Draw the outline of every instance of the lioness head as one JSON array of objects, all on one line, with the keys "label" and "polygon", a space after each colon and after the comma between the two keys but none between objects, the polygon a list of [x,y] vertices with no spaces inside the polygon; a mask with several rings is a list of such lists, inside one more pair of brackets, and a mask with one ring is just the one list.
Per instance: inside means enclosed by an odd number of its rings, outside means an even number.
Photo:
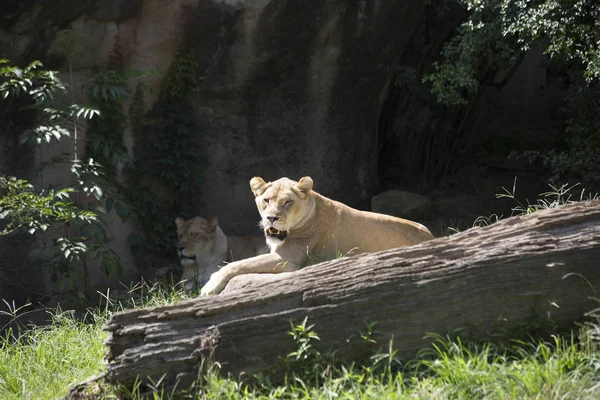
[{"label": "lioness head", "polygon": [[288,236],[289,231],[304,224],[312,215],[314,205],[310,198],[313,185],[313,180],[309,177],[304,177],[297,181],[286,178],[282,178],[272,182],[265,182],[261,177],[253,177],[250,183],[261,218],[261,225],[264,230],[269,245],[283,242]]},{"label": "lioness head", "polygon": [[206,220],[200,217],[195,217],[186,221],[179,216],[175,221],[177,228],[177,234],[178,238],[177,249],[180,260],[182,265],[195,263],[197,255],[208,252],[212,249],[215,240],[218,223],[218,218],[216,217]]}]

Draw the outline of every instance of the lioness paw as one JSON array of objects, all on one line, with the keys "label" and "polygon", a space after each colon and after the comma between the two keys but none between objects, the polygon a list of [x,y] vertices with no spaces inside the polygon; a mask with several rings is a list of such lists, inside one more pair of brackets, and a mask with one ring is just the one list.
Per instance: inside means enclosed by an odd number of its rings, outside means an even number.
[{"label": "lioness paw", "polygon": [[202,288],[200,294],[202,296],[206,295],[217,294],[221,292],[224,288],[225,287],[227,282],[226,282],[219,278],[215,277],[211,277],[211,278]]}]

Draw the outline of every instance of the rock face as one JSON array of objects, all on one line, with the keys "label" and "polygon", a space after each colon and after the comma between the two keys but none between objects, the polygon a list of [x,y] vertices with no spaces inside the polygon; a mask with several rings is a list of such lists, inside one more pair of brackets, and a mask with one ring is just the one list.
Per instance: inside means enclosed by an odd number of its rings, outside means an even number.
[{"label": "rock face", "polygon": [[411,218],[411,216],[427,205],[430,202],[428,198],[415,193],[391,189],[383,192],[373,197],[371,201],[371,211],[395,216],[403,218]]},{"label": "rock face", "polygon": [[[56,0],[43,3],[25,0],[2,3],[5,9],[0,18],[0,55],[20,64],[36,59],[46,60],[46,52],[56,32],[67,27],[85,37],[94,53],[91,68],[101,69],[106,63],[110,52],[118,42],[128,69],[165,72],[173,60],[176,50],[184,45],[196,49],[199,84],[192,99],[209,159],[203,179],[205,209],[198,211],[198,215],[217,215],[228,235],[255,234],[258,217],[248,184],[249,179],[257,175],[271,181],[285,175],[295,179],[305,175],[313,176],[316,190],[329,197],[366,210],[377,186],[378,122],[391,80],[393,65],[401,61],[403,51],[424,12],[425,3],[414,0],[399,2],[331,0],[285,1],[253,0],[96,1]],[[126,240],[131,228],[120,224],[115,217],[108,229],[125,265],[132,263]],[[155,90],[147,99],[149,108],[156,98],[160,81],[157,77],[151,84]],[[90,70],[80,69],[75,80],[83,80]],[[131,134],[125,140],[131,150],[134,143]]]},{"label": "rock face", "polygon": [[[225,1],[221,2],[180,0],[167,3],[157,0],[127,2],[114,0],[107,2],[93,2],[85,9],[80,2],[54,1],[70,13],[48,10],[50,6],[33,6],[19,18],[5,21],[5,31],[1,32],[0,49],[11,59],[24,58],[39,31],[49,34],[59,28],[50,21],[65,23],[85,37],[96,51],[95,65],[102,66],[116,41],[121,46],[128,68],[143,70],[157,69],[162,72],[168,68],[175,52],[181,45],[193,46],[197,54],[199,86],[193,100],[201,126],[199,133],[207,140],[210,167],[205,175],[207,212],[218,214],[225,226],[239,233],[249,233],[256,217],[247,183],[252,176],[259,175],[269,179],[311,175],[323,194],[355,206],[366,208],[376,187],[377,171],[377,127],[381,105],[385,97],[394,64],[398,62],[423,9],[421,2],[349,2],[341,0],[300,2],[288,1]],[[34,52],[33,56],[43,58],[42,50]]]},{"label": "rock face", "polygon": [[[360,209],[368,209],[371,197],[382,189],[398,187],[414,189],[447,173],[455,157],[469,140],[501,137],[510,131],[516,139],[523,132],[540,132],[562,128],[556,112],[563,85],[552,81],[540,62],[540,55],[530,54],[502,90],[492,86],[468,108],[424,107],[430,91],[420,83],[420,73],[431,70],[431,63],[438,59],[440,48],[464,15],[456,8],[435,17],[435,7],[422,1],[340,0],[91,0],[1,0],[0,5],[0,56],[20,65],[39,58],[50,68],[63,68],[61,77],[67,81],[67,71],[46,55],[57,31],[69,28],[85,38],[93,54],[89,63],[76,69],[74,77],[76,86],[93,72],[102,71],[115,44],[120,48],[126,69],[166,73],[182,45],[195,49],[198,84],[191,99],[199,124],[198,136],[206,146],[207,164],[202,177],[203,208],[197,210],[197,216],[218,216],[224,231],[230,235],[257,234],[256,223],[259,219],[247,181],[255,175],[271,180],[286,176],[295,179],[308,174],[314,179],[316,190],[331,198]],[[0,172],[32,179],[41,155],[18,145],[18,131],[3,122],[8,109],[0,109]],[[24,238],[15,252],[11,238],[0,238],[0,265],[0,290],[4,294],[16,271],[30,280],[28,252],[31,246]],[[110,215],[107,231],[127,273],[136,274],[127,238],[134,228]],[[68,168],[48,170],[44,183],[71,185],[73,178]],[[156,76],[149,81],[154,90],[145,97],[147,111],[156,102],[162,76]],[[132,133],[127,129],[124,140],[131,153],[135,144]],[[67,149],[57,147],[44,153],[45,161]],[[101,274],[91,278],[92,286],[107,283]],[[40,287],[36,280],[13,287]]]},{"label": "rock face", "polygon": [[377,170],[377,127],[382,100],[385,96],[391,74],[390,65],[400,60],[404,44],[417,23],[415,19],[422,7],[419,2],[351,2],[342,1],[269,1],[209,3],[202,2],[190,7],[186,18],[188,30],[197,53],[201,83],[194,100],[202,133],[208,140],[211,167],[207,170],[205,198],[207,209],[218,215],[225,228],[241,234],[251,233],[258,217],[248,186],[248,179],[257,174],[270,181],[284,176],[296,179],[307,174],[314,178],[317,190],[330,197],[360,208],[368,208],[370,197],[376,188]]}]

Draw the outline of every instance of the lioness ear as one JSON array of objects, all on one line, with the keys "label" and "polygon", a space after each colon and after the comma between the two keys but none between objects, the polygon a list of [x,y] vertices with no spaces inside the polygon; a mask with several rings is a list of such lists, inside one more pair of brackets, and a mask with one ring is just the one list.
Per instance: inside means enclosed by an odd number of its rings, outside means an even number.
[{"label": "lioness ear", "polygon": [[301,199],[305,199],[307,193],[311,191],[313,186],[313,181],[310,177],[306,176],[306,177],[301,178],[296,185],[292,189]]},{"label": "lioness ear", "polygon": [[298,182],[297,186],[300,191],[304,193],[307,193],[312,190],[313,186],[313,179],[308,176],[306,176],[301,178]]},{"label": "lioness ear", "polygon": [[175,220],[175,223],[178,228],[185,222],[183,218],[179,217],[178,216]]},{"label": "lioness ear", "polygon": [[252,191],[255,196],[256,197],[261,196],[270,185],[265,182],[261,177],[253,177],[250,181],[250,186]]},{"label": "lioness ear", "polygon": [[215,232],[218,224],[218,217],[215,216],[206,220],[206,229],[210,232]]}]

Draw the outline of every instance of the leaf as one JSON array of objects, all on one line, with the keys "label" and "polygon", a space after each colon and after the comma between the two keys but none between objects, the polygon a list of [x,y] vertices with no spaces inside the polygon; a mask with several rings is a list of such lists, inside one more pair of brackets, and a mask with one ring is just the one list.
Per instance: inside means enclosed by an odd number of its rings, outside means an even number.
[{"label": "leaf", "polygon": [[106,208],[107,212],[110,212],[115,204],[114,198],[110,197],[106,199]]},{"label": "leaf", "polygon": [[122,204],[124,203],[118,202],[115,205],[115,209],[116,213],[120,218],[124,220],[125,219],[129,216],[129,211],[127,207]]}]

